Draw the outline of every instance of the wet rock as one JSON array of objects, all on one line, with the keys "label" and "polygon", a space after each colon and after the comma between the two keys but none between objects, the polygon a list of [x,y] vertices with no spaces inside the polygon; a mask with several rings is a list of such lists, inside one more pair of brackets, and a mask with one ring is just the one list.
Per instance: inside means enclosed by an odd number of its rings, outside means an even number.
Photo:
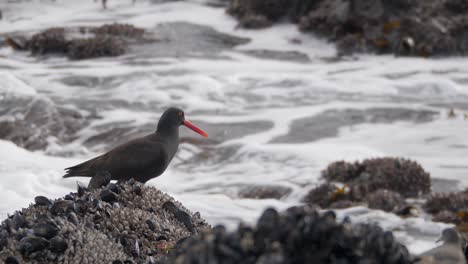
[{"label": "wet rock", "polygon": [[288,0],[280,0],[276,1],[266,0],[233,0],[227,10],[229,14],[242,18],[246,16],[257,15],[261,15],[267,18],[272,21],[276,21],[283,17],[283,16],[287,14],[290,4]]},{"label": "wet rock", "polygon": [[323,208],[328,208],[333,203],[337,202],[337,201],[346,199],[345,193],[338,188],[334,184],[324,183],[313,189],[303,198],[303,201],[311,205],[317,205]]},{"label": "wet rock", "polygon": [[451,223],[455,224],[459,224],[462,222],[460,218],[458,217],[456,213],[446,210],[442,211],[441,211],[433,215],[432,220],[432,221],[437,222]]},{"label": "wet rock", "polygon": [[29,43],[27,39],[23,37],[19,36],[7,36],[4,41],[5,43],[6,44],[12,48],[12,49],[17,50],[23,51],[28,49],[29,47]]},{"label": "wet rock", "polygon": [[250,29],[258,29],[270,27],[272,23],[266,16],[262,15],[246,15],[240,19],[238,26],[243,28]]},{"label": "wet rock", "polygon": [[43,55],[49,53],[58,53],[56,54],[66,53],[69,44],[65,37],[65,28],[61,27],[57,27],[55,28],[51,28],[44,31],[36,34],[32,36],[29,42],[29,47],[33,55]]},{"label": "wet rock", "polygon": [[264,49],[266,50],[245,50],[244,53],[258,58],[274,60],[286,61],[301,62],[310,62],[310,58],[307,54],[296,51],[276,51],[270,50]]},{"label": "wet rock", "polygon": [[40,237],[39,237],[29,236],[31,237],[26,237],[21,240],[19,244],[19,250],[23,255],[27,256],[32,253],[38,251],[40,251],[47,248],[50,244],[50,242],[44,238]]},{"label": "wet rock", "polygon": [[[36,34],[31,37],[28,45],[33,55],[58,54],[66,55],[71,59],[83,59],[107,56],[119,56],[126,52],[128,39],[138,39],[143,37],[144,30],[127,24],[110,24],[97,27],[65,28],[52,28]],[[92,36],[88,37],[90,33]]]},{"label": "wet rock", "polygon": [[[20,146],[30,150],[37,150],[46,148],[52,138],[58,143],[71,141],[76,132],[87,124],[87,119],[76,111],[58,105],[44,95],[38,95],[31,92],[27,94],[18,94],[12,93],[2,94],[2,101],[0,105],[0,139],[9,140]],[[0,74],[4,81],[0,86],[4,86],[12,85],[17,86],[22,85],[25,87],[15,87],[15,89],[31,88],[12,75]],[[0,94],[2,89],[5,87],[0,87]]]},{"label": "wet rock", "polygon": [[110,203],[116,202],[118,199],[118,195],[113,192],[105,189],[100,192],[100,197],[102,200],[103,201]]},{"label": "wet rock", "polygon": [[108,35],[125,37],[130,38],[139,38],[143,37],[144,31],[145,33],[144,29],[135,27],[135,26],[128,24],[121,24],[116,23],[112,24],[106,24],[99,27],[91,28],[90,27],[89,31],[96,34],[97,35]]},{"label": "wet rock", "polygon": [[340,200],[335,202],[334,202],[331,204],[330,204],[329,208],[336,209],[343,209],[355,206],[355,203],[353,201],[347,200]]},{"label": "wet rock", "polygon": [[417,163],[410,160],[398,158],[377,158],[373,159],[367,159],[362,162],[349,163],[342,161],[336,162],[331,164],[322,172],[322,176],[329,181],[338,181],[346,183],[348,185],[365,185],[370,192],[380,189],[385,189],[399,193],[404,197],[418,197],[429,193],[431,188],[430,175]]},{"label": "wet rock", "polygon": [[252,186],[247,186],[241,187],[241,188],[238,194],[240,198],[257,199],[280,199],[290,194],[292,190],[291,189],[291,188],[281,186],[267,185],[250,185]]},{"label": "wet rock", "polygon": [[[316,141],[324,138],[328,138],[337,136],[340,129],[344,127],[370,123],[375,124],[385,124],[404,121],[418,123],[432,122],[439,113],[435,111],[425,110],[418,110],[405,108],[375,107],[362,110],[358,109],[329,110],[316,115],[299,119],[293,121],[287,135],[278,136],[270,141],[277,143],[300,143]],[[319,126],[315,125],[318,123],[322,124]]]},{"label": "wet rock", "polygon": [[386,190],[380,189],[368,195],[366,199],[368,204],[368,207],[372,209],[377,209],[382,210],[388,212],[398,211],[400,209],[405,207],[406,203],[403,197],[399,193]]},{"label": "wet rock", "polygon": [[247,27],[257,24],[242,22],[253,20],[258,16],[266,18],[273,23],[286,18],[298,23],[299,28],[306,32],[310,31],[336,43],[340,54],[345,55],[358,52],[391,53],[398,55],[425,56],[465,55],[468,50],[468,39],[465,33],[468,20],[465,1],[455,0],[447,0],[427,2],[417,1],[374,1],[352,0],[348,1],[334,0],[295,0],[289,1],[253,0],[232,0],[226,11],[240,20],[239,25]]},{"label": "wet rock", "polygon": [[99,36],[94,38],[88,39],[77,39],[71,42],[70,43],[67,50],[67,55],[70,59],[74,59],[78,60],[83,59],[87,59],[101,57],[110,57],[119,56],[125,53],[127,48],[126,43],[122,40],[118,38],[106,36],[104,37]]}]

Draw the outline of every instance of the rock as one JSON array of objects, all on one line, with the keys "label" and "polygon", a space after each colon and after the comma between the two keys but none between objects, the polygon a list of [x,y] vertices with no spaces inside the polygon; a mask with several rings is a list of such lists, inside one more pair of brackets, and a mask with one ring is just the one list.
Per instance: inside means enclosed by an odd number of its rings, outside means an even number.
[{"label": "rock", "polygon": [[461,219],[453,212],[447,210],[443,210],[433,215],[432,220],[432,221],[437,222],[451,223],[455,224],[459,224],[461,223]]},{"label": "rock", "polygon": [[26,45],[17,44],[17,41],[11,41],[11,46],[20,48],[24,46],[28,47],[33,55],[44,55],[48,54],[65,55],[72,59],[84,59],[108,56],[118,56],[124,54],[130,41],[138,39],[143,39],[144,30],[128,24],[108,24],[98,27],[65,28],[61,27],[51,28],[33,35]]},{"label": "rock", "polygon": [[424,204],[423,207],[426,211],[433,214],[437,213],[441,211],[452,211],[450,212],[464,211],[468,210],[468,188],[463,191],[459,192],[441,193],[437,193],[431,194]]},{"label": "rock", "polygon": [[243,28],[250,29],[258,29],[270,27],[272,23],[266,16],[262,15],[246,15],[240,19],[238,26]]},{"label": "rock", "polygon": [[[52,139],[58,142],[70,142],[76,132],[87,124],[87,119],[76,111],[58,105],[44,95],[39,95],[32,93],[22,94],[18,91],[11,93],[2,94],[2,89],[8,89],[7,85],[19,85],[23,84],[25,88],[29,88],[14,76],[1,76],[4,81],[0,86],[0,96],[2,99],[0,106],[0,139],[9,140],[20,146],[30,150],[37,150],[46,148],[50,140]],[[16,87],[18,90],[24,87]],[[12,83],[8,84],[9,80]]]},{"label": "rock", "polygon": [[206,263],[345,263],[412,263],[408,250],[395,239],[391,232],[386,232],[377,226],[365,224],[337,223],[332,213],[322,215],[308,207],[293,207],[280,214],[273,209],[268,209],[262,214],[255,227],[239,226],[236,230],[229,232],[222,226],[218,226],[210,230],[203,230],[198,234],[185,240],[177,245],[161,263],[194,263],[201,259]]},{"label": "rock", "polygon": [[65,37],[65,28],[61,27],[57,27],[55,28],[51,28],[44,31],[36,34],[32,36],[29,42],[29,47],[33,55],[43,55],[49,53],[55,53],[59,54],[66,53],[69,44]]},{"label": "rock", "polygon": [[310,62],[310,58],[307,54],[296,51],[284,51],[262,50],[245,50],[243,52],[251,56],[258,57],[258,58],[274,60],[287,61],[300,62],[304,63],[306,62]]},{"label": "rock", "polygon": [[142,38],[145,31],[144,29],[135,27],[135,26],[128,24],[121,24],[116,23],[112,24],[106,24],[99,27],[90,28],[89,31],[97,35],[107,35],[124,37],[131,38]]},{"label": "rock", "polygon": [[328,208],[331,204],[343,199],[346,199],[345,193],[339,190],[339,188],[334,185],[327,183],[325,183],[313,189],[303,198],[303,201],[311,205],[317,205],[323,208]]},{"label": "rock", "polygon": [[430,175],[417,163],[413,161],[399,158],[388,158],[383,158],[367,159],[362,162],[349,163],[342,161],[336,162],[331,164],[322,172],[322,176],[328,181],[338,181],[346,183],[348,185],[366,185],[369,191],[374,191],[380,189],[385,189],[399,193],[404,197],[418,197],[429,193],[431,188]]},{"label": "rock", "polygon": [[29,47],[29,43],[27,39],[23,37],[19,36],[7,36],[4,41],[5,43],[6,44],[12,48],[12,49],[17,50],[23,51],[28,49]]},{"label": "rock", "polygon": [[388,212],[395,212],[402,208],[406,207],[406,203],[403,197],[399,193],[386,190],[380,189],[368,195],[366,199],[368,204],[368,207],[372,209],[377,209],[382,210]]},{"label": "rock", "polygon": [[240,198],[257,199],[280,199],[288,195],[292,192],[291,188],[281,186],[267,185],[252,185],[246,186],[240,188],[238,195]]},{"label": "rock", "polygon": [[271,20],[276,21],[286,15],[288,11],[289,0],[233,0],[227,10],[228,13],[241,18],[245,16],[252,15],[262,15]]},{"label": "rock", "polygon": [[429,2],[403,0],[393,1],[349,0],[350,1],[334,0],[232,0],[226,10],[230,14],[239,19],[239,26],[250,28],[260,28],[264,26],[269,26],[267,21],[275,23],[287,18],[296,23],[302,31],[314,33],[336,43],[340,55],[365,52],[378,53],[392,53],[397,55],[430,56],[467,55],[468,49],[468,38],[465,33],[468,20],[466,2],[461,0],[440,0]]},{"label": "rock", "polygon": [[83,59],[87,59],[101,57],[108,57],[119,56],[125,53],[127,49],[127,45],[124,41],[120,39],[115,37],[105,36],[98,36],[98,37],[87,39],[78,39],[71,41],[69,45],[66,53],[69,58],[78,60]]}]

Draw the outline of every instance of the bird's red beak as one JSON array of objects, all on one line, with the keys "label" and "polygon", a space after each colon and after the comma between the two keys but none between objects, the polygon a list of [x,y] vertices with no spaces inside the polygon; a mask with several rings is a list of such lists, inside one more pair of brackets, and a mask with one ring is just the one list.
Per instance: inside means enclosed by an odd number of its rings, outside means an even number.
[{"label": "bird's red beak", "polygon": [[184,125],[192,130],[206,138],[208,138],[208,134],[200,128],[193,124],[187,120],[185,120],[184,123]]}]

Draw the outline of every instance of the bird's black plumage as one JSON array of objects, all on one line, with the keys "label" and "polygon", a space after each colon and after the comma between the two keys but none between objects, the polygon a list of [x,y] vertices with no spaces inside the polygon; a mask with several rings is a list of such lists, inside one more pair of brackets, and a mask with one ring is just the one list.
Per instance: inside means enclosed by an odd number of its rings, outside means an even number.
[{"label": "bird's black plumage", "polygon": [[146,136],[132,140],[116,147],[108,152],[102,155],[77,165],[65,169],[66,173],[63,177],[65,178],[77,176],[88,177],[93,177],[98,173],[106,171],[110,173],[112,180],[125,181],[132,178],[143,183],[162,174],[166,169],[173,158],[178,148],[179,142],[179,126],[184,125],[207,138],[206,133],[186,120],[183,111],[177,108],[169,108],[164,112],[159,121],[156,132]]}]

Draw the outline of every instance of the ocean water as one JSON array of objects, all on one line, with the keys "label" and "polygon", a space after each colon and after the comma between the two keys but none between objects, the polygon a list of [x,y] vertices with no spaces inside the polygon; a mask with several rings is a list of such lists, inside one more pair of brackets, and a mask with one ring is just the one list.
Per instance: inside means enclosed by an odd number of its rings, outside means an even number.
[{"label": "ocean water", "polygon": [[[78,132],[71,142],[61,143],[51,137],[45,150],[30,151],[0,139],[0,213],[2,217],[32,202],[35,196],[60,197],[75,189],[77,180],[86,184],[87,178],[62,179],[63,169],[97,155],[130,138],[153,132],[163,110],[171,105],[185,109],[187,118],[206,130],[210,135],[208,141],[181,127],[182,136],[192,138],[180,146],[178,154],[164,174],[148,183],[172,195],[192,211],[199,211],[212,225],[221,223],[233,228],[240,220],[252,224],[266,206],[281,209],[301,203],[301,199],[308,191],[321,182],[320,173],[329,163],[339,160],[352,161],[384,156],[399,156],[416,160],[435,178],[448,182],[451,190],[462,189],[468,185],[468,120],[462,115],[468,112],[468,65],[465,58],[428,59],[365,55],[336,59],[333,45],[312,35],[299,33],[294,25],[284,24],[269,29],[252,31],[237,29],[235,20],[224,13],[224,9],[210,6],[204,1],[180,1],[154,4],[148,1],[110,0],[106,11],[92,1],[35,1],[0,4],[4,19],[0,21],[0,33],[30,33],[53,26],[88,26],[114,22],[129,23],[145,28],[150,34],[163,24],[167,28],[165,38],[178,38],[175,25],[182,22],[211,27],[219,32],[250,39],[249,43],[231,48],[213,49],[195,35],[183,34],[175,51],[157,50],[153,47],[142,51],[132,51],[120,57],[73,61],[58,57],[38,58],[5,47],[0,49],[0,99],[8,96],[43,98],[78,111],[90,120],[89,124]],[[339,218],[349,215],[354,222],[377,222],[386,229],[391,230],[415,254],[430,248],[446,224],[432,222],[427,215],[405,219],[379,211],[358,207],[338,211]],[[291,194],[279,200],[272,199],[258,200],[238,198],[239,189],[253,185],[276,185],[291,188]],[[452,107],[457,117],[449,118],[447,114]],[[265,56],[255,55],[263,50],[270,50]]]}]

